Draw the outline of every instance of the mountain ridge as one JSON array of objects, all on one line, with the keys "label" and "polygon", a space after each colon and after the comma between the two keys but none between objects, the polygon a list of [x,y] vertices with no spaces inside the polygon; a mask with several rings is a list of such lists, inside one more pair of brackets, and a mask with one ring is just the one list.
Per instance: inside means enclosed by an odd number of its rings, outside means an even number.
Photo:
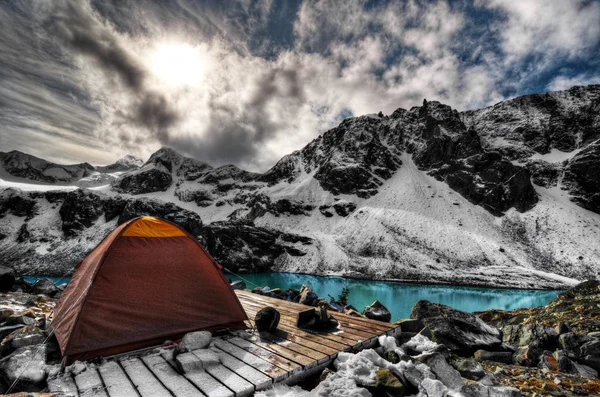
[{"label": "mountain ridge", "polygon": [[[158,150],[141,167],[119,174],[107,184],[91,187],[84,195],[78,191],[59,193],[28,193],[6,189],[0,198],[0,215],[11,222],[0,229],[5,238],[0,239],[0,261],[25,270],[31,261],[50,272],[63,271],[51,254],[74,249],[73,258],[83,255],[102,233],[125,219],[121,214],[169,216],[175,220],[196,219],[191,227],[214,257],[233,271],[286,271],[420,282],[444,282],[506,287],[535,288],[565,287],[581,279],[599,276],[600,255],[595,248],[600,234],[599,195],[600,149],[597,138],[598,115],[587,114],[600,106],[600,84],[504,102],[476,111],[459,112],[434,100],[408,110],[398,109],[389,116],[371,115],[349,118],[296,151],[283,157],[265,173],[251,173],[232,165],[215,167],[165,148]],[[53,237],[44,239],[39,219],[42,208],[47,210]],[[559,149],[571,141],[571,151],[556,153]],[[23,202],[33,209],[22,216]],[[47,253],[39,247],[48,245]],[[503,128],[505,122],[514,128]]]}]

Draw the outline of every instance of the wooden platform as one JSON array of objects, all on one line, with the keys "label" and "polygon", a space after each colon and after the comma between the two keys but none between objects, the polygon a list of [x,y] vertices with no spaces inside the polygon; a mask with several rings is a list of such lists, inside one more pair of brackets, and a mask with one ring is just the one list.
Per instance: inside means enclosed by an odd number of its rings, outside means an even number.
[{"label": "wooden platform", "polygon": [[208,369],[183,374],[177,371],[173,357],[174,348],[161,348],[148,352],[110,358],[96,365],[88,365],[88,369],[74,376],[68,372],[60,378],[49,380],[49,391],[55,392],[60,396],[104,396],[109,397],[132,396],[172,396],[179,397],[198,396],[221,397],[250,396],[256,391],[271,387],[273,383],[281,382],[294,384],[326,367],[343,351],[354,351],[376,346],[380,335],[395,335],[400,331],[397,325],[331,312],[341,326],[331,332],[317,332],[296,328],[297,313],[306,310],[307,306],[237,290],[237,295],[251,320],[262,307],[273,306],[282,314],[276,333],[259,333],[251,330],[230,332],[224,336],[214,337],[210,349],[219,356],[221,364]]}]

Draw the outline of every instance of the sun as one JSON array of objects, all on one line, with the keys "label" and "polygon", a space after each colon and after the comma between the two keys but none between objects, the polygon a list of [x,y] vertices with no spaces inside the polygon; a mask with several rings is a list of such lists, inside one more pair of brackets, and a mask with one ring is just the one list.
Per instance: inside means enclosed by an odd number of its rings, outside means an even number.
[{"label": "sun", "polygon": [[202,48],[183,43],[164,43],[156,46],[152,52],[149,66],[152,73],[161,83],[174,87],[191,86],[197,85],[203,80],[207,62],[203,53]]}]

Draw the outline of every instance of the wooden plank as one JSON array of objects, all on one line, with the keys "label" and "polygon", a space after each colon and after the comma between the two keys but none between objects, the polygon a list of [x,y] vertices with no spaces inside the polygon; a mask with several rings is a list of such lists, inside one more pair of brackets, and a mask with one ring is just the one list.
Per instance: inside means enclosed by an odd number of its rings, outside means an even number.
[{"label": "wooden plank", "polygon": [[[280,356],[298,364],[303,367],[307,368],[308,367],[314,366],[319,359],[326,358],[327,356],[318,352],[313,352],[319,355],[319,358],[315,359],[303,353],[296,351],[264,338],[258,335],[254,335],[244,331],[232,333],[242,339],[272,352]],[[239,344],[232,342],[233,343],[239,346]],[[237,340],[235,337],[231,339]]]},{"label": "wooden plank", "polygon": [[141,396],[146,397],[172,397],[172,395],[161,383],[139,358],[122,359],[120,363]]},{"label": "wooden plank", "polygon": [[301,337],[278,328],[273,332],[268,334],[279,337],[279,338],[288,340],[300,345],[307,347],[314,350],[319,351],[328,356],[336,354],[341,350],[342,350],[346,347],[342,345],[340,349],[335,349],[323,344],[313,342],[312,340]]},{"label": "wooden plank", "polygon": [[106,387],[106,389],[110,397],[126,397],[137,396],[138,394],[134,386],[120,366],[117,361],[109,361],[102,364],[98,369]]},{"label": "wooden plank", "polygon": [[[376,335],[381,335],[398,326],[387,323],[382,323],[388,325],[382,326],[381,322],[368,319],[362,319],[335,311],[328,311],[328,313],[334,316],[339,323],[344,323],[346,327],[358,330],[356,331],[367,332]],[[242,296],[243,303],[257,307],[273,306],[280,311],[285,311],[295,317],[297,313],[312,307],[298,304],[274,298],[265,297],[269,300],[261,299],[251,299],[246,296]],[[296,305],[296,307],[288,305],[291,304]]]},{"label": "wooden plank", "polygon": [[231,390],[223,385],[223,384],[206,372],[202,370],[203,371],[193,371],[185,374],[186,378],[205,394],[210,397],[234,397],[236,394]]},{"label": "wooden plank", "polygon": [[251,396],[254,392],[254,385],[235,373],[229,369],[222,365],[206,368],[206,372],[235,392],[235,396],[238,397]]},{"label": "wooden plank", "polygon": [[59,396],[64,397],[79,397],[79,394],[77,390],[77,387],[70,373],[68,371],[60,377],[48,379],[47,383],[49,392],[55,393]]},{"label": "wooden plank", "polygon": [[159,355],[149,355],[141,358],[143,362],[147,365],[157,379],[176,397],[181,397],[202,396],[201,392],[184,377],[177,373],[163,357]]},{"label": "wooden plank", "polygon": [[[304,328],[298,328],[296,324],[297,324],[296,319],[294,319],[285,315],[281,315],[280,320],[280,327],[283,325],[287,326],[289,332],[295,332],[289,330],[297,330],[301,332],[308,333],[315,335],[319,335],[320,337],[329,339],[338,343],[344,344],[348,347],[352,347],[356,345],[361,339],[354,336],[348,336],[344,333],[343,329],[336,329],[336,331],[324,332],[317,331],[311,330]],[[256,313],[252,309],[246,308],[246,313],[254,317]]]},{"label": "wooden plank", "polygon": [[273,383],[273,379],[265,374],[223,351],[213,346],[211,350],[217,354],[223,365],[238,375],[252,383],[257,391],[269,388]]},{"label": "wooden plank", "polygon": [[296,362],[286,357],[281,356],[281,355],[270,350],[248,341],[239,337],[227,338],[227,341],[255,355],[275,364],[281,368],[289,372],[293,372],[302,369],[302,364]]},{"label": "wooden plank", "polygon": [[[280,349],[284,349],[287,351],[292,351],[296,354],[299,354],[307,357],[311,362],[316,362],[328,358],[328,355],[316,350],[307,347],[277,336],[268,332],[260,332],[252,333],[245,331],[238,331],[232,333],[261,346],[270,349],[276,348],[275,352],[278,353]],[[264,343],[267,346],[263,346]],[[297,361],[292,358],[292,360]]]},{"label": "wooden plank", "polygon": [[256,369],[262,372],[276,381],[281,381],[289,376],[289,372],[281,368],[273,363],[255,355],[230,343],[227,341],[220,339],[213,339],[213,345],[217,347],[221,350],[233,356]]},{"label": "wooden plank", "polygon": [[284,323],[280,322],[278,329],[291,335],[305,339],[309,340],[314,343],[323,345],[336,350],[337,351],[344,351],[352,347],[352,344],[348,342],[343,338],[344,342],[339,342],[330,338],[326,338],[319,335],[307,332],[296,327],[289,326]]},{"label": "wooden plank", "polygon": [[96,369],[88,365],[88,368],[82,372],[75,376],[75,382],[77,386],[80,396],[87,397],[108,397],[108,394],[106,393],[104,385]]},{"label": "wooden plank", "polygon": [[[272,306],[276,304],[300,311],[304,310],[313,306],[302,305],[298,303],[280,299],[268,297],[250,292],[250,291],[237,290],[235,291],[240,299],[246,298],[253,301],[263,303],[267,305]],[[351,316],[343,313],[331,311],[331,312],[335,317],[339,316],[346,319],[348,321],[357,324],[361,324],[367,327],[377,329],[383,331],[387,331],[396,328],[396,324],[379,321],[366,318]]]}]

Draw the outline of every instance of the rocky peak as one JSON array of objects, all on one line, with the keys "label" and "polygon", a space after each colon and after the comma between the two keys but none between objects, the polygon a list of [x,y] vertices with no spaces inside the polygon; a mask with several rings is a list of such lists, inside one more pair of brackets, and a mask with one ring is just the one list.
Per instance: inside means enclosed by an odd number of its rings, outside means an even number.
[{"label": "rocky peak", "polygon": [[97,166],[96,170],[100,172],[117,172],[133,170],[140,168],[144,163],[142,159],[132,155],[128,154],[114,163],[106,166]]},{"label": "rocky peak", "polygon": [[9,152],[0,152],[0,166],[9,174],[13,176],[38,181],[49,183],[57,183],[72,182],[88,175],[95,170],[93,166],[88,163],[84,163],[69,165],[64,165],[53,163],[19,151],[15,150]]}]

